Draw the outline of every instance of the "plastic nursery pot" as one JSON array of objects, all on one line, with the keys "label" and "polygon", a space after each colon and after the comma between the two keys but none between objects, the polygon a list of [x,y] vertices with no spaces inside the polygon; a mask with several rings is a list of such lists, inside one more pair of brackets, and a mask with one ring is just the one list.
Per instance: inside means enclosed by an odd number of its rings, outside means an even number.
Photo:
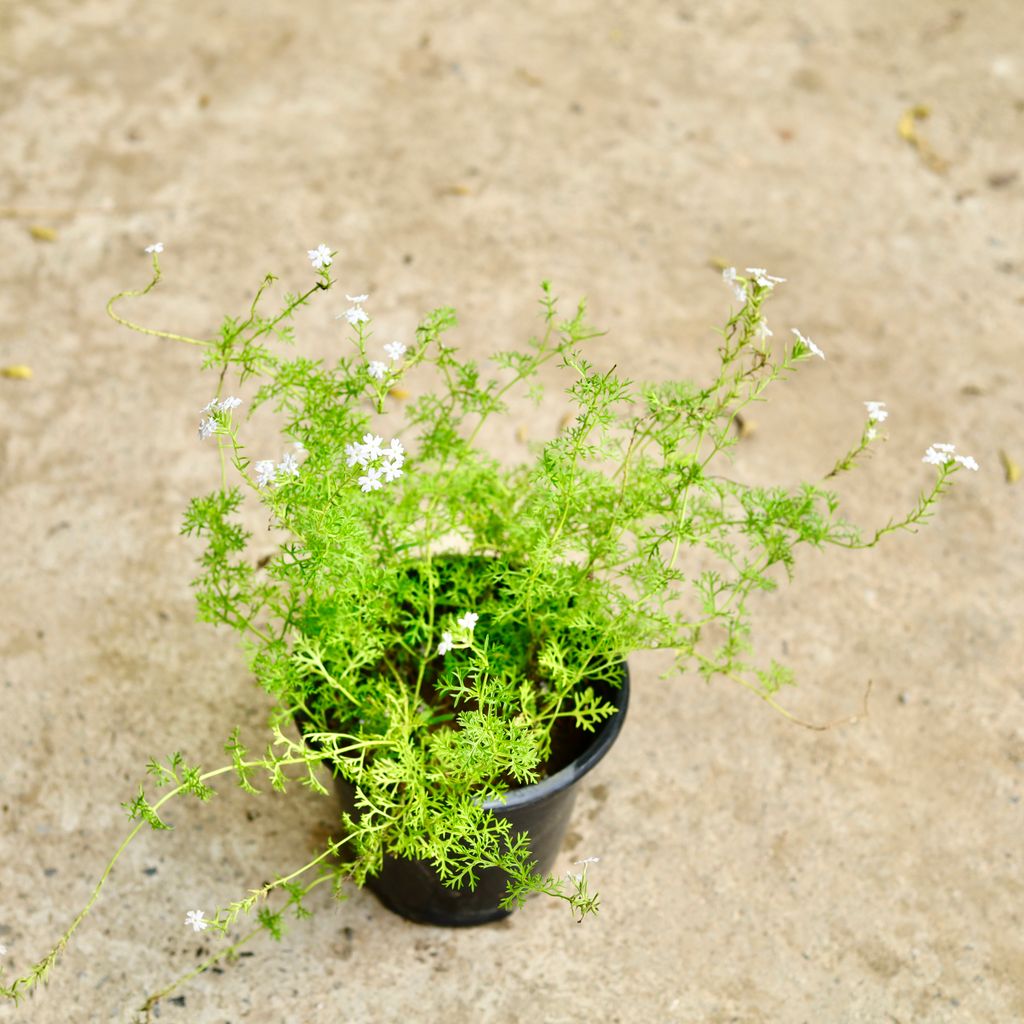
[{"label": "plastic nursery pot", "polygon": [[[585,736],[582,748],[567,765],[537,783],[507,791],[501,801],[489,801],[484,806],[494,814],[511,821],[513,833],[527,832],[536,871],[545,875],[554,863],[568,824],[581,780],[607,754],[620,732],[628,706],[629,690],[629,666],[623,661],[620,687],[594,682],[595,693],[616,707],[618,712],[607,719],[592,733],[575,732],[578,741]],[[384,856],[382,870],[365,883],[387,908],[413,922],[453,927],[473,926],[501,919],[513,912],[499,906],[506,893],[507,876],[500,868],[481,869],[475,889],[453,889],[442,884],[430,862]],[[354,809],[354,786],[336,775],[333,782],[343,809],[352,815]]]}]

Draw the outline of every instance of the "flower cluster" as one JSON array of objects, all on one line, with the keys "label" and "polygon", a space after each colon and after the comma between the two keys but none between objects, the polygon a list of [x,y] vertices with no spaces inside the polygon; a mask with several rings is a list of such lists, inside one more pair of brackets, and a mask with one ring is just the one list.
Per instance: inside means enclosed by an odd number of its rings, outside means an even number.
[{"label": "flower cluster", "polygon": [[346,445],[347,465],[351,467],[358,465],[366,470],[365,474],[359,477],[358,482],[362,492],[368,492],[378,490],[383,486],[383,482],[391,482],[403,475],[403,468],[405,457],[405,450],[401,442],[396,438],[392,439],[385,448],[381,436],[368,433],[363,436],[361,443],[355,442]]},{"label": "flower cluster", "polygon": [[346,294],[346,299],[353,304],[346,312],[337,316],[336,319],[345,318],[349,324],[354,326],[368,322],[369,318],[362,306],[369,296],[366,294],[351,296]]},{"label": "flower cluster", "polygon": [[874,424],[880,423],[886,420],[889,414],[885,402],[871,401],[866,401],[863,403],[866,409],[869,425],[865,432],[865,436],[868,441],[874,440],[878,434]]},{"label": "flower cluster", "polygon": [[[384,361],[373,360],[368,363],[367,371],[371,377],[377,380],[382,380],[388,375],[389,367]],[[398,362],[408,349],[401,341],[394,341],[383,346],[384,350],[392,362]]]},{"label": "flower cluster", "polygon": [[[728,267],[722,272],[723,279],[732,289],[737,300],[745,304],[748,298],[747,280],[739,276],[735,267]],[[753,278],[757,285],[763,289],[772,290],[777,283],[784,283],[786,279],[768,274],[765,268],[750,267],[745,270]]]},{"label": "flower cluster", "polygon": [[[256,475],[256,483],[258,487],[264,487],[276,483],[280,477],[297,477],[299,473],[299,464],[296,455],[289,453],[284,453],[281,462],[275,464],[273,460],[260,460],[254,463],[253,468]],[[299,451],[303,450],[301,444],[296,442],[295,446]]]},{"label": "flower cluster", "polygon": [[158,254],[164,252],[164,246],[162,242],[156,242],[146,247],[144,251],[148,254]]},{"label": "flower cluster", "polygon": [[215,434],[218,424],[217,420],[213,414],[229,412],[242,404],[240,399],[231,396],[223,399],[213,398],[201,411],[205,418],[200,422],[199,431],[199,436],[202,441]]},{"label": "flower cluster", "polygon": [[955,455],[955,445],[946,443],[935,443],[928,448],[922,460],[925,463],[935,465],[944,465],[951,462],[955,462],[969,470],[976,471],[980,468],[973,456]]},{"label": "flower cluster", "polygon": [[[467,634],[472,634],[479,617],[478,613],[468,612],[456,620],[456,625]],[[452,631],[443,631],[441,643],[439,644],[437,653],[442,656],[446,654],[456,646]]]},{"label": "flower cluster", "polygon": [[786,279],[768,274],[764,268],[748,267],[745,271],[752,276],[760,287],[767,289],[772,289],[776,283],[784,283]]}]

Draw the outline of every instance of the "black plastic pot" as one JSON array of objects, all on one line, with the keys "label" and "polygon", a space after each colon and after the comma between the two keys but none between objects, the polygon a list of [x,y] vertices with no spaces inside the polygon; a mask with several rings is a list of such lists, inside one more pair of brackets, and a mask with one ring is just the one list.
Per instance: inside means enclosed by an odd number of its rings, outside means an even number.
[{"label": "black plastic pot", "polygon": [[[536,871],[545,875],[554,863],[572,811],[580,780],[605,756],[619,734],[627,711],[629,692],[629,667],[623,662],[621,686],[593,683],[596,694],[617,707],[617,712],[591,734],[584,734],[591,742],[564,768],[535,784],[507,791],[503,800],[485,803],[487,809],[511,822],[514,834],[527,831]],[[442,884],[430,862],[400,859],[385,855],[381,872],[367,880],[366,885],[392,911],[414,922],[456,927],[478,925],[504,918],[512,912],[499,906],[506,893],[507,875],[496,867],[481,870],[475,890],[450,888]],[[344,810],[353,814],[354,786],[335,776],[335,787]]]}]

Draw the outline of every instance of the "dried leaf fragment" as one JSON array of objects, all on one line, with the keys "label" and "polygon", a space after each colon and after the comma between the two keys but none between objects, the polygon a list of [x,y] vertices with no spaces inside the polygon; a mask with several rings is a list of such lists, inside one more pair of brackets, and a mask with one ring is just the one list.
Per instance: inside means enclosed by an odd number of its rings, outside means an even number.
[{"label": "dried leaf fragment", "polygon": [[410,396],[410,392],[403,388],[395,386],[390,388],[388,391],[389,396],[399,400],[407,400]]},{"label": "dried leaf fragment", "polygon": [[49,242],[55,242],[58,238],[58,233],[55,229],[45,226],[36,224],[29,227],[29,232],[32,238],[38,241]]},{"label": "dried leaf fragment", "polygon": [[928,106],[918,104],[905,111],[899,120],[898,129],[900,136],[917,150],[919,155],[925,164],[936,173],[942,174],[949,168],[949,162],[938,155],[921,135],[917,132],[917,122],[926,120],[932,112]]},{"label": "dried leaf fragment", "polygon": [[751,437],[757,431],[757,422],[744,418],[741,413],[737,413],[734,418],[734,422],[738,438],[742,439]]},{"label": "dried leaf fragment", "polygon": [[21,364],[16,364],[0,368],[0,376],[13,379],[31,379],[33,375],[32,369],[29,366]]},{"label": "dried leaf fragment", "polygon": [[1004,469],[1005,479],[1007,483],[1012,484],[1018,482],[1021,476],[1021,468],[1019,464],[1013,460],[1007,452],[1001,449],[999,452],[999,457]]},{"label": "dried leaf fragment", "polygon": [[539,87],[544,84],[543,79],[530,71],[523,67],[517,67],[514,72],[516,77],[528,85],[535,87]]}]

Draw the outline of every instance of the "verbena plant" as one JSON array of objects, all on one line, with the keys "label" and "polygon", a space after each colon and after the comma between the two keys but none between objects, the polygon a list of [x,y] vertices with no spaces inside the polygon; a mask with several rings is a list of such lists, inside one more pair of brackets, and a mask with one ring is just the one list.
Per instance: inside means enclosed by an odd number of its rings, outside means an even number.
[{"label": "verbena plant", "polygon": [[[348,346],[335,360],[291,355],[293,313],[334,287],[328,247],[310,251],[315,282],[269,315],[261,311],[275,278],[268,274],[243,317],[228,317],[209,341],[141,327],[113,310],[118,300],[146,295],[160,280],[159,245],[154,245],[152,279],[145,288],[116,295],[107,308],[116,321],[138,331],[195,345],[217,380],[216,395],[200,416],[199,438],[217,446],[221,486],[189,504],[182,531],[204,544],[195,586],[200,619],[238,630],[257,680],[276,699],[266,754],[251,754],[235,730],[225,746],[231,762],[209,771],[185,762],[180,752],[146,766],[160,797],[142,787],[125,807],[135,826],[108,865],[88,904],[45,958],[1,990],[15,1001],[46,976],[129,842],[144,828],[167,829],[163,808],[179,794],[209,800],[215,779],[227,775],[252,794],[261,779],[278,791],[295,781],[326,794],[316,769],[325,764],[356,788],[356,815],[343,814],[344,837],[330,842],[315,857],[211,914],[190,910],[185,924],[227,932],[242,914],[257,910],[253,931],[190,973],[196,974],[264,929],[279,938],[284,911],[306,916],[305,895],[327,883],[338,896],[380,868],[384,854],[428,860],[451,887],[472,886],[484,867],[508,872],[507,907],[538,891],[566,901],[579,918],[598,909],[585,874],[542,877],[533,868],[527,840],[481,806],[510,788],[537,781],[549,767],[554,727],[565,720],[589,733],[616,710],[594,687],[618,684],[627,653],[653,647],[672,651],[676,670],[732,678],[791,719],[776,697],[791,671],[750,660],[748,598],[792,574],[797,547],[872,548],[884,535],[924,522],[958,470],[978,466],[948,445],[933,445],[924,456],[938,474],[912,511],[865,536],[839,514],[837,496],[820,484],[757,488],[731,478],[723,468],[744,409],[822,350],[796,330],[780,346],[768,328],[762,309],[780,280],[757,268],[724,272],[737,304],[721,331],[718,374],[709,382],[633,383],[613,368],[596,368],[582,353],[595,332],[581,302],[570,317],[561,315],[549,283],[541,285],[541,330],[522,347],[494,353],[490,371],[460,355],[448,339],[457,318],[449,306],[432,311],[405,342],[377,342],[362,296],[347,296]],[[541,400],[540,370],[550,362],[566,371],[570,409],[558,432],[521,463],[501,462],[479,444],[482,429],[516,392]],[[280,419],[285,447],[267,458],[246,448],[240,399],[226,394],[228,381],[259,382],[247,414],[268,405]],[[272,558],[257,558],[239,518],[245,501],[258,501],[281,540]],[[849,470],[870,449],[887,414],[884,403],[870,402],[860,438],[826,476]],[[384,429],[384,416],[405,419],[400,430]]]}]

